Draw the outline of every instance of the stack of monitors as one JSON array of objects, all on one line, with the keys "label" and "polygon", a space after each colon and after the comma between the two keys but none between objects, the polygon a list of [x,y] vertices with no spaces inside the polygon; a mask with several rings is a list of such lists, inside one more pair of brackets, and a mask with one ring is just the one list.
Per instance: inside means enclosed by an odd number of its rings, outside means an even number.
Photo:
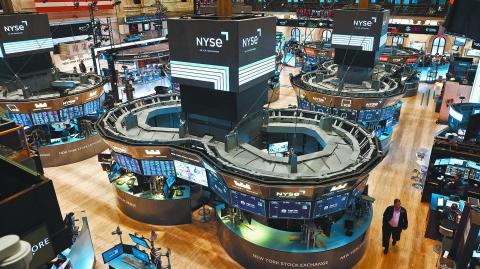
[{"label": "stack of monitors", "polygon": [[6,114],[7,118],[8,118],[13,121],[17,124],[26,125],[26,126],[30,126],[32,125],[32,121],[29,114],[22,114],[12,113],[8,113]]},{"label": "stack of monitors", "polygon": [[128,171],[138,174],[142,174],[138,161],[138,160],[132,158],[121,154],[116,153],[111,155],[113,156],[113,157],[117,163]]},{"label": "stack of monitors", "polygon": [[59,118],[57,111],[47,111],[45,112],[40,112],[32,113],[33,124],[36,125],[43,125],[60,121]]},{"label": "stack of monitors", "polygon": [[141,160],[141,164],[143,169],[143,174],[146,176],[164,176],[168,177],[171,176],[175,176],[175,171],[173,163],[173,161],[150,160],[149,160]]},{"label": "stack of monitors", "polygon": [[96,114],[100,112],[100,100],[94,100],[89,102],[88,102],[83,105],[84,107],[84,113],[85,115]]},{"label": "stack of monitors", "polygon": [[83,107],[80,105],[76,106],[74,106],[65,108],[60,110],[60,117],[61,121],[64,121],[77,118],[83,116]]}]

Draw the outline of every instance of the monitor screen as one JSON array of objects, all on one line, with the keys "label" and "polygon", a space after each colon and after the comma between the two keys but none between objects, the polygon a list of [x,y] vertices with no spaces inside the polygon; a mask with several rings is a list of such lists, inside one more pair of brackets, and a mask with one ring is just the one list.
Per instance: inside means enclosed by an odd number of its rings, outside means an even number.
[{"label": "monitor screen", "polygon": [[392,106],[388,107],[382,110],[381,118],[379,119],[384,120],[390,118],[392,118],[396,108],[395,106]]},{"label": "monitor screen", "polygon": [[381,110],[361,110],[359,113],[358,121],[376,121],[380,120],[382,112]]},{"label": "monitor screen", "polygon": [[465,46],[466,42],[466,38],[458,37],[456,37],[454,43],[455,46]]},{"label": "monitor screen", "polygon": [[59,118],[57,111],[50,111],[46,112],[40,112],[32,113],[32,118],[34,126],[35,125],[43,125],[60,121]]},{"label": "monitor screen", "polygon": [[102,256],[104,263],[107,263],[118,257],[124,253],[123,245],[121,244],[119,244],[115,246],[102,253]]},{"label": "monitor screen", "polygon": [[210,188],[223,200],[228,203],[229,202],[228,195],[228,189],[221,178],[221,177],[218,176],[218,174],[207,169],[207,173],[209,181]]},{"label": "monitor screen", "polygon": [[29,114],[22,114],[11,113],[7,114],[7,116],[10,120],[14,121],[16,124],[20,124],[30,126],[32,125],[32,121]]},{"label": "monitor screen", "polygon": [[357,111],[352,109],[341,109],[333,108],[333,112],[332,114],[348,120],[355,121],[357,118]]},{"label": "monitor screen", "polygon": [[288,151],[288,142],[279,142],[281,143],[277,143],[269,144],[268,149],[268,153],[271,154],[283,153]]},{"label": "monitor screen", "polygon": [[143,239],[133,234],[129,234],[130,237],[133,242],[137,245],[139,245],[145,248],[149,249],[149,247],[146,241]]},{"label": "monitor screen", "polygon": [[175,176],[171,176],[169,177],[168,177],[166,181],[168,188],[171,188],[175,182]]},{"label": "monitor screen", "polygon": [[82,105],[77,105],[79,106],[74,106],[65,108],[60,110],[60,117],[61,121],[65,121],[70,119],[74,119],[83,116],[83,109]]},{"label": "monitor screen", "polygon": [[343,194],[338,194],[334,196],[329,197],[316,201],[316,204],[314,212],[314,217],[318,217],[334,213],[345,209],[348,201],[349,193],[341,193]]},{"label": "monitor screen", "polygon": [[111,167],[108,176],[110,183],[111,183],[120,177],[122,174],[121,168],[119,164],[118,163],[114,163]]},{"label": "monitor screen", "polygon": [[173,163],[173,161],[150,160],[141,160],[141,164],[143,169],[143,172],[145,176],[175,176],[175,171]]},{"label": "monitor screen", "polygon": [[115,158],[119,165],[126,169],[127,171],[132,172],[138,174],[142,174],[141,171],[138,161],[138,160],[132,158],[121,154],[113,154],[114,158]]},{"label": "monitor screen", "polygon": [[140,250],[135,247],[132,247],[132,253],[134,256],[136,258],[146,263],[149,263],[150,261],[148,254],[143,251]]},{"label": "monitor screen", "polygon": [[176,176],[185,180],[204,186],[208,187],[208,182],[205,168],[194,165],[187,163],[175,160],[174,161],[174,165],[176,173]]},{"label": "monitor screen", "polygon": [[305,219],[310,218],[311,202],[289,201],[269,201],[269,218],[294,219]]},{"label": "monitor screen", "polygon": [[100,112],[100,101],[98,100],[95,100],[88,102],[84,104],[84,114],[88,115],[89,114],[96,114]]},{"label": "monitor screen", "polygon": [[331,114],[332,112],[331,113],[331,108],[326,106],[318,105],[312,105],[312,110],[319,112],[325,113],[327,114]]},{"label": "monitor screen", "polygon": [[246,194],[232,190],[230,190],[231,202],[232,206],[251,213],[263,216],[265,216],[266,212],[265,211],[265,201],[262,199]]}]

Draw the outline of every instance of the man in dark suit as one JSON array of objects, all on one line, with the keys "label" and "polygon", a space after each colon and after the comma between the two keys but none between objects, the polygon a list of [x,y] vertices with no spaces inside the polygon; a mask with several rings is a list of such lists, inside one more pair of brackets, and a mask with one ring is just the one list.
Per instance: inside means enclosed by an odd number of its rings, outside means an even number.
[{"label": "man in dark suit", "polygon": [[394,200],[394,205],[387,207],[384,212],[383,217],[382,235],[382,239],[384,250],[384,254],[387,254],[388,252],[390,241],[390,237],[394,238],[393,239],[392,245],[395,246],[397,241],[399,241],[402,230],[408,229],[408,223],[407,212],[405,208],[401,207],[401,202],[398,198]]}]

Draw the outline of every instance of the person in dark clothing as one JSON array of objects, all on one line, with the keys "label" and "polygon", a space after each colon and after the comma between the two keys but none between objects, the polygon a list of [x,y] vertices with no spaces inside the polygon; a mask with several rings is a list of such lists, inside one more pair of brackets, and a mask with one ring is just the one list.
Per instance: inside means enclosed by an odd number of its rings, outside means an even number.
[{"label": "person in dark clothing", "polygon": [[81,73],[86,73],[87,71],[86,67],[83,61],[84,60],[81,60],[79,66],[79,70],[80,68]]},{"label": "person in dark clothing", "polygon": [[392,245],[395,246],[397,241],[399,241],[402,230],[408,229],[408,221],[407,212],[405,208],[401,207],[401,202],[399,199],[395,199],[394,204],[386,208],[383,215],[382,237],[382,241],[384,249],[384,254],[387,254],[388,252],[390,241],[390,237],[394,238],[393,239]]}]

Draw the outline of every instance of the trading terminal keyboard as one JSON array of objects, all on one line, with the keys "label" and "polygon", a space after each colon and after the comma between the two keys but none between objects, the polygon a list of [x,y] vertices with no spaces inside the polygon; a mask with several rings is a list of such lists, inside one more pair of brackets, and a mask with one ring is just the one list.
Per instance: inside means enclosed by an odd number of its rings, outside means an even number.
[{"label": "trading terminal keyboard", "polygon": [[127,256],[125,256],[122,260],[123,262],[128,264],[138,269],[143,269],[145,267],[144,263],[137,260],[131,257]]}]

